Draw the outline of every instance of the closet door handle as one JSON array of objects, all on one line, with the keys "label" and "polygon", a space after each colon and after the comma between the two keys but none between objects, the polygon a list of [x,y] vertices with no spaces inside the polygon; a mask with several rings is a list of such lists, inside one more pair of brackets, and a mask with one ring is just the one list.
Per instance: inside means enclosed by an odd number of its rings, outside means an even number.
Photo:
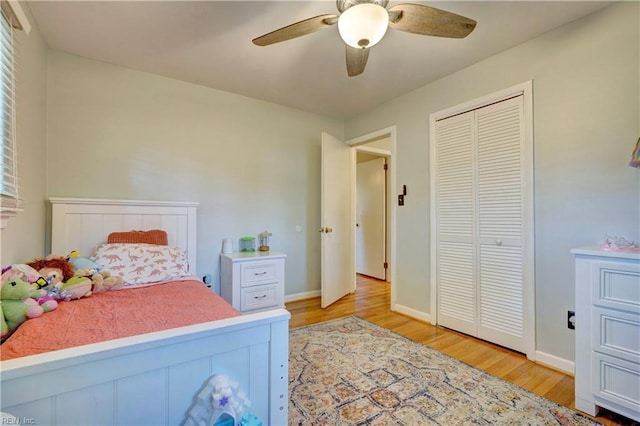
[{"label": "closet door handle", "polygon": [[502,240],[495,240],[495,244],[499,246],[501,246],[503,244]]}]

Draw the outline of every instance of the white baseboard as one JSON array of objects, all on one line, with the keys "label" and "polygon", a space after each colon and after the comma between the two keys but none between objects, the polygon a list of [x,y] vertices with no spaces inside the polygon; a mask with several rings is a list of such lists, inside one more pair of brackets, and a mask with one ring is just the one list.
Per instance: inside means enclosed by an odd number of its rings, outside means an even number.
[{"label": "white baseboard", "polygon": [[285,303],[290,302],[317,297],[321,296],[321,294],[320,290],[316,290],[316,291],[307,292],[288,295],[285,295]]},{"label": "white baseboard", "polygon": [[565,359],[549,354],[540,351],[536,351],[535,354],[536,357],[535,362],[558,370],[571,375],[575,375],[575,366],[574,362],[569,360]]},{"label": "white baseboard", "polygon": [[391,308],[392,311],[402,314],[407,316],[424,322],[431,323],[429,314],[398,304],[394,304]]},{"label": "white baseboard", "polygon": [[[540,351],[535,351],[535,362],[563,372],[567,374],[574,375],[575,373],[575,366],[573,361],[562,358]],[[430,314],[425,313],[396,303],[391,309],[393,311],[421,321],[431,323]]]}]

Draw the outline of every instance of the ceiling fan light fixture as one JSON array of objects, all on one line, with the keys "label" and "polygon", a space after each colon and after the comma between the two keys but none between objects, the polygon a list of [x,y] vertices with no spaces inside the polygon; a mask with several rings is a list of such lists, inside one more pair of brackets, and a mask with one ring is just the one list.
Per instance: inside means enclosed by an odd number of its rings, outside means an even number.
[{"label": "ceiling fan light fixture", "polygon": [[341,14],[338,20],[338,27],[341,37],[345,43],[352,47],[362,49],[371,47],[379,42],[383,37],[388,27],[389,17],[387,10],[383,7],[376,4],[368,3],[354,5],[350,7]]}]

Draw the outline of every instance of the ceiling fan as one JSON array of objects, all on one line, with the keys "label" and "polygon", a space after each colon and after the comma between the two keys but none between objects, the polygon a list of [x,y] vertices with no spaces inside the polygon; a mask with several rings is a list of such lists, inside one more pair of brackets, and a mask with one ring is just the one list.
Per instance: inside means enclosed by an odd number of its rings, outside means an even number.
[{"label": "ceiling fan", "polygon": [[340,15],[328,14],[320,15],[297,22],[253,39],[254,45],[265,46],[299,37],[338,24],[339,32],[346,44],[346,58],[347,72],[350,77],[362,74],[367,62],[370,48],[381,40],[388,27],[407,32],[424,35],[453,38],[463,38],[472,32],[476,25],[476,21],[450,12],[424,5],[407,3],[395,5],[387,10],[388,0],[336,0],[336,6]]}]

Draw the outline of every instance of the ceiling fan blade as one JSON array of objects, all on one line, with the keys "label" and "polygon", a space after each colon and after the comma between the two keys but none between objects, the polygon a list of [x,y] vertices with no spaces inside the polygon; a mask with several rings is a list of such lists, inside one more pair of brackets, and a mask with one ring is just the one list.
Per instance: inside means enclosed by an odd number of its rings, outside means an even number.
[{"label": "ceiling fan blade", "polygon": [[406,3],[393,6],[389,9],[390,15],[389,27],[400,30],[413,33],[432,36],[455,38],[463,38],[472,32],[477,23],[476,21],[454,13],[423,5]]},{"label": "ceiling fan blade", "polygon": [[325,14],[303,20],[263,35],[252,40],[254,44],[261,46],[265,46],[295,38],[315,32],[333,25],[337,22],[337,16],[332,14]]},{"label": "ceiling fan blade", "polygon": [[359,75],[363,73],[368,59],[370,49],[364,49],[356,48],[346,45],[346,58],[347,72],[349,77],[353,77]]}]

